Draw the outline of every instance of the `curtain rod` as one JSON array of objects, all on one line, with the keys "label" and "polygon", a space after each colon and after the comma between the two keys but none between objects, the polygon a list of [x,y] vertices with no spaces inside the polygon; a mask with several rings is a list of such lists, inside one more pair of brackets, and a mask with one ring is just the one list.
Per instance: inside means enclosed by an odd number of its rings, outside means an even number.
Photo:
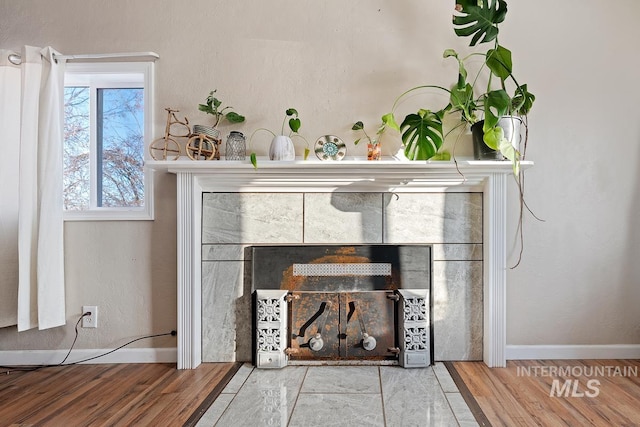
[{"label": "curtain rod", "polygon": [[157,53],[149,51],[150,52],[136,52],[114,53],[92,54],[59,55],[54,53],[54,58],[59,59],[69,60],[86,59],[103,59],[135,57],[140,58],[145,58],[147,57],[155,59],[159,59],[159,55]]},{"label": "curtain rod", "polygon": [[[159,55],[157,53],[149,51],[150,52],[138,52],[116,53],[94,54],[61,55],[53,53],[54,59],[72,60],[83,59],[102,59],[135,57],[138,58],[147,58],[159,59]],[[15,65],[20,65],[22,59],[20,55],[15,53],[10,53],[8,56],[8,60]]]}]

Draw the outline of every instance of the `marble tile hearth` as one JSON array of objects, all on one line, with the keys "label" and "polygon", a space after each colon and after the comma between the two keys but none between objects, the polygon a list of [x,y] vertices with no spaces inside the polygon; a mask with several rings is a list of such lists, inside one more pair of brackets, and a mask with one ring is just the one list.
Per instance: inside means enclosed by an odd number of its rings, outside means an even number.
[{"label": "marble tile hearth", "polygon": [[259,370],[245,363],[199,421],[197,427],[212,426],[220,427],[251,426],[394,426],[406,425],[423,426],[478,426],[477,422],[443,363],[437,363],[432,367],[408,370],[391,366],[290,366],[280,370]]}]

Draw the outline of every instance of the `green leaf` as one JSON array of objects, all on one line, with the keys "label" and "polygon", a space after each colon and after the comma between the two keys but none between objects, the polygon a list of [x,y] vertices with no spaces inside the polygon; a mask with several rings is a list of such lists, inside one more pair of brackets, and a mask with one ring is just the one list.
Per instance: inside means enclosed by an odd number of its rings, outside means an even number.
[{"label": "green leaf", "polygon": [[513,144],[505,138],[503,137],[499,142],[499,150],[505,158],[510,159],[508,160],[514,161],[518,155],[518,151],[514,148]]},{"label": "green leaf", "polygon": [[294,116],[292,115],[298,116],[298,114],[297,110],[293,108],[290,108],[286,110],[286,115],[289,116]]},{"label": "green leaf", "polygon": [[362,130],[364,129],[364,125],[362,121],[358,121],[352,126],[352,130]]},{"label": "green leaf", "polygon": [[450,90],[450,103],[446,109],[452,108],[455,110],[460,112],[463,120],[469,123],[474,123],[476,120],[475,112],[477,108],[474,98],[474,93],[472,85],[467,82],[467,71],[462,60],[458,56],[454,50],[449,49],[442,55],[446,57],[455,57],[458,63],[458,80],[455,87]]},{"label": "green leaf", "polygon": [[463,120],[471,123],[475,122],[475,111],[477,107],[473,97],[473,87],[467,83],[464,87],[460,88],[456,87],[451,90],[450,97],[450,104],[453,109],[461,112]]},{"label": "green leaf", "polygon": [[517,181],[519,182],[520,168],[520,152],[516,151],[515,153],[516,155],[514,159],[513,161],[512,159],[513,165],[512,165],[514,176],[515,176]]},{"label": "green leaf", "polygon": [[213,105],[215,108],[216,110],[222,103],[223,102],[217,99],[218,98],[213,98]]},{"label": "green leaf", "polygon": [[298,132],[301,126],[301,122],[300,119],[296,118],[293,118],[289,120],[289,125],[290,129],[294,132]]},{"label": "green leaf", "polygon": [[495,90],[490,92],[485,95],[484,106],[484,118],[485,122],[483,127],[485,132],[489,129],[494,128],[497,124],[499,119],[507,113],[509,109],[511,100],[505,90],[499,89],[501,90]]},{"label": "green leaf", "polygon": [[456,9],[458,14],[453,17],[454,30],[457,35],[461,37],[473,36],[469,46],[474,46],[478,43],[484,43],[494,40],[498,34],[498,24],[504,21],[507,11],[507,4],[505,0],[457,0]]},{"label": "green leaf", "polygon": [[256,153],[252,152],[250,155],[250,159],[252,166],[253,164],[254,169],[257,169],[257,160]]},{"label": "green leaf", "polygon": [[528,91],[527,86],[528,85],[524,84],[516,88],[511,107],[514,114],[522,115],[523,116],[528,114],[535,100],[535,96]]},{"label": "green leaf", "polygon": [[501,142],[504,138],[504,132],[502,128],[498,127],[492,127],[484,132],[483,139],[484,143],[490,148],[494,150],[498,150],[501,144]]},{"label": "green leaf", "polygon": [[443,54],[443,58],[453,57],[457,60],[458,64],[459,72],[457,86],[459,88],[463,88],[466,84],[467,72],[464,66],[464,62],[460,59],[456,51],[452,49],[446,49]]},{"label": "green leaf", "polygon": [[358,139],[354,141],[354,145],[356,145],[360,142],[361,138],[358,138]]},{"label": "green leaf", "polygon": [[512,73],[513,68],[511,51],[499,45],[494,49],[490,49],[486,54],[486,63],[491,72],[503,81],[507,79]]},{"label": "green leaf", "polygon": [[387,126],[399,132],[400,132],[400,126],[398,125],[396,121],[393,113],[388,113],[382,116],[382,122]]},{"label": "green leaf", "polygon": [[207,105],[210,107],[212,107],[213,102],[214,98],[214,93],[215,95],[216,90],[211,90],[206,100]]},{"label": "green leaf", "polygon": [[444,150],[437,153],[431,158],[431,160],[448,161],[451,159],[451,155],[448,151]]},{"label": "green leaf", "polygon": [[441,116],[437,113],[421,109],[416,113],[408,115],[401,124],[402,135],[402,139],[405,146],[405,156],[411,160],[426,160],[434,156],[442,145],[443,141],[442,121]]},{"label": "green leaf", "polygon": [[504,157],[514,162],[514,174],[516,170],[519,170],[519,163],[520,153],[514,145],[513,141],[508,140],[505,136],[503,128],[499,126],[495,126],[492,128],[484,130],[483,141],[488,147],[494,150],[499,150]]},{"label": "green leaf", "polygon": [[244,121],[245,117],[235,112],[228,112],[225,117],[228,121],[232,123],[240,123]]},{"label": "green leaf", "polygon": [[453,49],[446,49],[443,53],[443,58],[445,58],[453,56],[457,58],[458,56],[457,52]]}]

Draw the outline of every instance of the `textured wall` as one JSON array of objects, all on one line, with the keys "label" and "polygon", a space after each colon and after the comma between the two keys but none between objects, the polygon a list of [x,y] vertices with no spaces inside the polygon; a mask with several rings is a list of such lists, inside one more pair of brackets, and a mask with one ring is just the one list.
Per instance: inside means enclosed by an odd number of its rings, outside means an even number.
[{"label": "textured wall", "polygon": [[[525,218],[525,250],[523,264],[508,273],[507,344],[640,344],[640,263],[636,262],[640,247],[640,129],[635,118],[640,89],[635,83],[640,66],[635,29],[640,3],[634,0],[536,1],[511,0],[499,40],[513,51],[516,71],[538,97],[530,121],[528,157],[537,164],[527,175],[527,202],[546,222]],[[66,54],[154,50],[161,55],[157,68],[156,134],[163,132],[163,107],[177,107],[194,122],[208,119],[196,110],[210,89],[218,88],[220,97],[249,118],[239,129],[248,133],[259,127],[279,128],[285,108],[294,107],[301,111],[303,135],[312,140],[330,132],[351,141],[356,137],[348,130],[353,121],[362,119],[371,130],[400,92],[419,83],[451,84],[456,72],[454,64],[440,58],[444,48],[467,49],[454,35],[449,22],[454,1],[393,0],[274,0],[259,2],[210,0],[170,1],[160,0],[24,0],[0,2],[0,46],[51,45]],[[70,344],[82,303],[103,306],[100,330],[85,332],[78,346],[108,346],[122,337],[162,331],[175,325],[175,177],[158,177],[156,221],[152,223],[67,223],[68,327],[52,331],[17,334],[14,329],[0,330],[0,349],[27,348],[64,348]],[[509,205],[510,236],[515,236],[517,205]],[[403,113],[429,99],[418,96],[401,106]],[[267,136],[262,132],[253,146],[265,153]],[[398,140],[390,134],[384,148],[389,153]],[[468,151],[468,139],[463,138],[457,149]],[[362,153],[362,148],[349,145],[350,153]],[[140,345],[174,345],[170,343],[141,343]],[[514,238],[511,262],[517,252]],[[132,304],[131,294],[141,303]]]}]

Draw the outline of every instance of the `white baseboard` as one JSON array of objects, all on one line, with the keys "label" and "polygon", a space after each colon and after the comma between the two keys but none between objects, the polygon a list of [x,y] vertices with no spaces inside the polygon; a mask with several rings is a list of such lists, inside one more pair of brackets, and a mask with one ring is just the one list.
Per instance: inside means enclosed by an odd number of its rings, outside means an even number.
[{"label": "white baseboard", "polygon": [[512,360],[551,359],[640,359],[640,344],[620,344],[616,345],[506,345],[506,360]]},{"label": "white baseboard", "polygon": [[[621,344],[619,345],[506,345],[506,360],[515,360],[547,359],[551,360],[572,359],[640,359],[640,344]],[[94,364],[121,363],[177,363],[177,348],[144,348],[120,349],[107,355],[81,363]],[[67,354],[68,350],[18,350],[16,351],[0,351],[0,366],[10,366],[59,364]],[[111,349],[75,349],[64,364],[73,363],[107,353]]]},{"label": "white baseboard", "polygon": [[[96,364],[119,363],[177,363],[177,348],[173,347],[171,348],[143,348],[121,349],[109,354],[84,362],[81,361],[108,353],[111,349],[74,349],[65,364],[77,363]],[[16,351],[0,351],[0,366],[46,365],[55,365],[60,363],[64,359],[69,350],[18,350]]]}]

